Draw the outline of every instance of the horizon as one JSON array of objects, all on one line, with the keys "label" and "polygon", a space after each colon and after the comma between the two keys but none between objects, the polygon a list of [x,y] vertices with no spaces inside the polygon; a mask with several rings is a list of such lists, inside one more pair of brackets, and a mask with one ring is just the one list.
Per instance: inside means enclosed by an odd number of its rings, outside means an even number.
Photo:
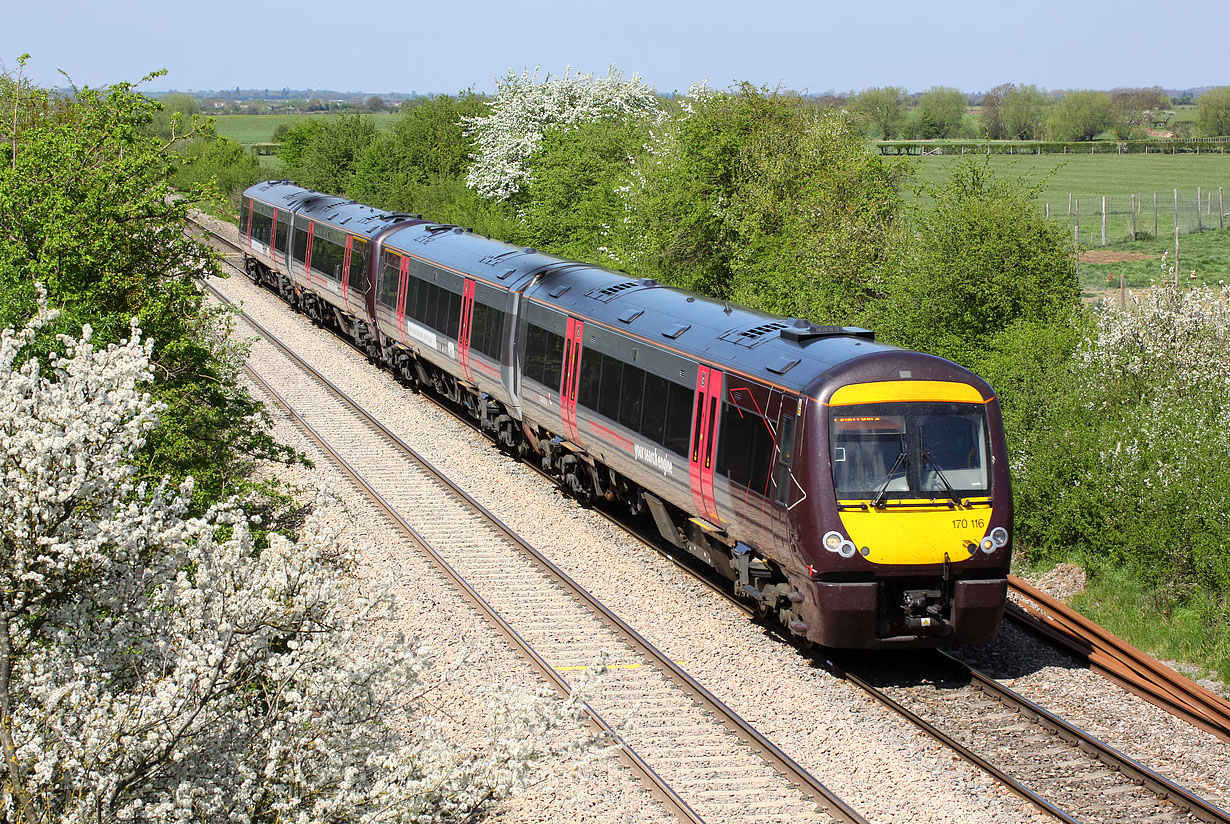
[{"label": "horizon", "polygon": [[1201,8],[1189,3],[1163,15],[1141,0],[1129,0],[1108,11],[1042,0],[1024,13],[960,0],[942,15],[921,13],[916,3],[886,0],[870,18],[859,8],[784,0],[762,0],[751,14],[731,0],[666,4],[625,0],[617,17],[605,8],[557,7],[539,0],[514,8],[488,0],[475,0],[463,15],[398,8],[383,10],[370,26],[350,13],[339,26],[336,4],[307,0],[290,15],[280,8],[221,1],[206,15],[196,8],[167,8],[133,0],[104,5],[66,0],[50,24],[43,10],[23,3],[10,11],[0,35],[0,68],[15,73],[19,54],[32,55],[24,74],[40,86],[62,85],[61,69],[78,86],[134,82],[164,66],[169,72],[142,87],[151,92],[301,88],[353,93],[454,94],[470,89],[489,93],[510,68],[559,75],[567,70],[604,76],[611,65],[663,94],[682,93],[701,80],[720,90],[741,82],[809,94],[844,93],[895,85],[916,93],[941,85],[975,95],[1006,82],[1034,85],[1049,91],[1154,87],[1180,91],[1230,84],[1230,72],[1218,60],[1230,22],[1230,7]]}]

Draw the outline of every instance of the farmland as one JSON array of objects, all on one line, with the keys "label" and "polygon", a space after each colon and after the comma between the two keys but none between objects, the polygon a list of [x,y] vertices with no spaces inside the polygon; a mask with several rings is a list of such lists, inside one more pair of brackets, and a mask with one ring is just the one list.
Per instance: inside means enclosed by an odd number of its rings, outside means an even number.
[{"label": "farmland", "polygon": [[[320,113],[316,114],[254,115],[223,115],[215,117],[215,129],[220,136],[231,138],[246,148],[253,144],[270,142],[277,127],[284,123],[292,126],[309,119],[337,117],[337,114]],[[389,128],[399,115],[393,112],[362,115],[372,120],[380,130]]]}]

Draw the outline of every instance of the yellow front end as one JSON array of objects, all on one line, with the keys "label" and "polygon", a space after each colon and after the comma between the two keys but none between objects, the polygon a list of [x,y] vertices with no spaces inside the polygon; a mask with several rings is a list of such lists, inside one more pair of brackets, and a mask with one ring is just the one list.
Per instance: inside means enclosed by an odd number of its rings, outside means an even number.
[{"label": "yellow front end", "polygon": [[869,500],[839,500],[839,516],[845,531],[866,560],[876,564],[941,564],[947,560],[954,562],[967,559],[975,554],[991,523],[992,511],[990,498],[966,499],[968,506],[956,507],[952,502],[909,498],[893,500],[893,507],[875,508]]}]

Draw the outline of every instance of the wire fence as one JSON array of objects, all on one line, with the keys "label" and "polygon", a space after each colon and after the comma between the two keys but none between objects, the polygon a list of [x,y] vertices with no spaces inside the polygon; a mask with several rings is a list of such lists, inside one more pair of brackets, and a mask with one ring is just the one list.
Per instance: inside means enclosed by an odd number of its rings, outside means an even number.
[{"label": "wire fence", "polygon": [[1180,234],[1190,234],[1211,229],[1224,229],[1230,221],[1230,202],[1227,198],[1224,186],[1101,196],[1070,195],[1067,202],[1048,202],[1044,204],[1045,214],[1051,218],[1066,221],[1082,247],[1090,248],[1134,240],[1173,238],[1176,227]]}]

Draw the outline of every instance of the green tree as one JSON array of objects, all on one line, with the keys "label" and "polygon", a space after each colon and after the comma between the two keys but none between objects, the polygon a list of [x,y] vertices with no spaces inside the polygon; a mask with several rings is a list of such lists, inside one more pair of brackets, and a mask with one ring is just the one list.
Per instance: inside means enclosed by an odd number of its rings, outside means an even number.
[{"label": "green tree", "polygon": [[274,140],[280,144],[277,151],[278,157],[282,160],[285,170],[293,170],[299,168],[303,161],[304,155],[321,127],[321,120],[317,118],[308,118],[292,126],[288,124],[279,124],[274,133]]},{"label": "green tree", "polygon": [[919,137],[924,139],[943,138],[958,138],[966,133],[964,118],[968,103],[965,94],[956,88],[946,87],[931,87],[920,96],[918,107],[918,114],[920,129]]},{"label": "green tree", "polygon": [[238,214],[242,191],[263,179],[264,175],[256,158],[232,139],[223,137],[216,138],[204,137],[190,142],[178,151],[178,166],[171,179],[172,184],[181,189],[197,186],[210,186],[216,191],[220,199],[228,205],[232,214]]},{"label": "green tree", "polygon": [[763,309],[824,320],[851,322],[875,296],[875,275],[889,247],[887,239],[900,204],[896,189],[905,167],[887,162],[868,149],[860,133],[842,113],[818,108],[797,97],[768,92],[746,84],[736,91],[690,97],[670,123],[654,127],[655,141],[650,152],[637,158],[628,195],[628,220],[617,225],[624,233],[618,257],[630,271]]},{"label": "green tree", "polygon": [[386,111],[388,107],[382,97],[374,95],[368,98],[365,105],[366,110],[371,113],[377,113]]},{"label": "green tree", "polygon": [[1230,86],[1221,86],[1203,92],[1197,99],[1197,125],[1202,135],[1210,137],[1230,135]]},{"label": "green tree", "polygon": [[1000,107],[1000,116],[1003,127],[1003,138],[1013,140],[1042,140],[1046,122],[1046,110],[1049,105],[1047,95],[1036,86],[1023,84],[1010,89],[1004,94]]},{"label": "green tree", "polygon": [[155,134],[165,139],[171,138],[173,131],[176,136],[193,130],[193,118],[200,114],[200,108],[195,98],[183,93],[166,94],[158,99],[159,108],[153,115],[150,127]]},{"label": "green tree", "polygon": [[284,137],[279,155],[286,164],[287,176],[303,186],[323,192],[338,194],[346,192],[352,174],[363,152],[376,140],[377,129],[370,119],[358,114],[342,114],[335,117],[321,118],[313,129],[302,144],[297,136],[291,140],[298,127]]},{"label": "green tree", "polygon": [[1000,84],[984,94],[979,104],[979,117],[982,130],[986,137],[993,140],[1004,139],[1006,135],[1006,128],[1004,124],[1002,109],[1004,97],[1010,91],[1015,88],[1014,84]]},{"label": "green tree", "polygon": [[1051,128],[1058,140],[1081,141],[1091,140],[1097,135],[1109,129],[1112,124],[1112,109],[1110,96],[1104,91],[1076,91],[1066,93],[1055,106],[1051,118]]},{"label": "green tree", "polygon": [[866,89],[853,96],[851,106],[866,125],[867,135],[872,139],[893,139],[901,136],[905,126],[904,89],[896,87],[875,87]]},{"label": "green tree", "polygon": [[421,98],[405,108],[390,129],[380,133],[357,157],[346,193],[355,199],[387,208],[415,212],[423,211],[421,198],[425,188],[452,180],[463,179],[473,146],[464,133],[463,117],[480,115],[484,110],[483,99],[470,91],[458,96],[441,95]]},{"label": "green tree", "polygon": [[145,335],[154,339],[155,382],[150,389],[168,408],[142,454],[142,467],[153,478],[170,475],[176,482],[191,474],[197,478],[196,500],[203,504],[240,489],[253,460],[284,455],[263,426],[261,407],[236,383],[236,364],[222,333],[222,311],[206,305],[198,281],[216,271],[213,254],[183,233],[187,211],[204,196],[199,186],[190,186],[173,200],[169,181],[175,167],[172,151],[150,128],[159,105],[136,92],[133,84],[121,83],[109,87],[76,89],[70,99],[42,89],[24,89],[16,131],[7,135],[11,157],[0,169],[0,326],[20,324],[35,311],[34,282],[46,284],[52,303],[61,310],[60,328],[74,330],[88,323],[100,345],[127,337],[131,318],[136,317]]},{"label": "green tree", "polygon": [[935,206],[915,212],[910,230],[901,237],[905,248],[898,272],[885,283],[886,298],[875,324],[894,342],[973,365],[997,333],[1020,322],[1047,324],[1070,313],[1079,292],[1069,236],[1063,227],[1042,217],[1034,202],[1034,188],[1025,181],[994,177],[985,161],[966,160],[955,166],[948,181],[925,188]]},{"label": "green tree", "polygon": [[562,256],[610,265],[612,227],[623,221],[624,205],[617,189],[624,184],[629,172],[629,158],[638,152],[649,136],[649,123],[643,118],[609,117],[580,124],[574,128],[548,131],[530,162],[532,181],[527,190],[528,202],[523,211],[528,244]]}]

